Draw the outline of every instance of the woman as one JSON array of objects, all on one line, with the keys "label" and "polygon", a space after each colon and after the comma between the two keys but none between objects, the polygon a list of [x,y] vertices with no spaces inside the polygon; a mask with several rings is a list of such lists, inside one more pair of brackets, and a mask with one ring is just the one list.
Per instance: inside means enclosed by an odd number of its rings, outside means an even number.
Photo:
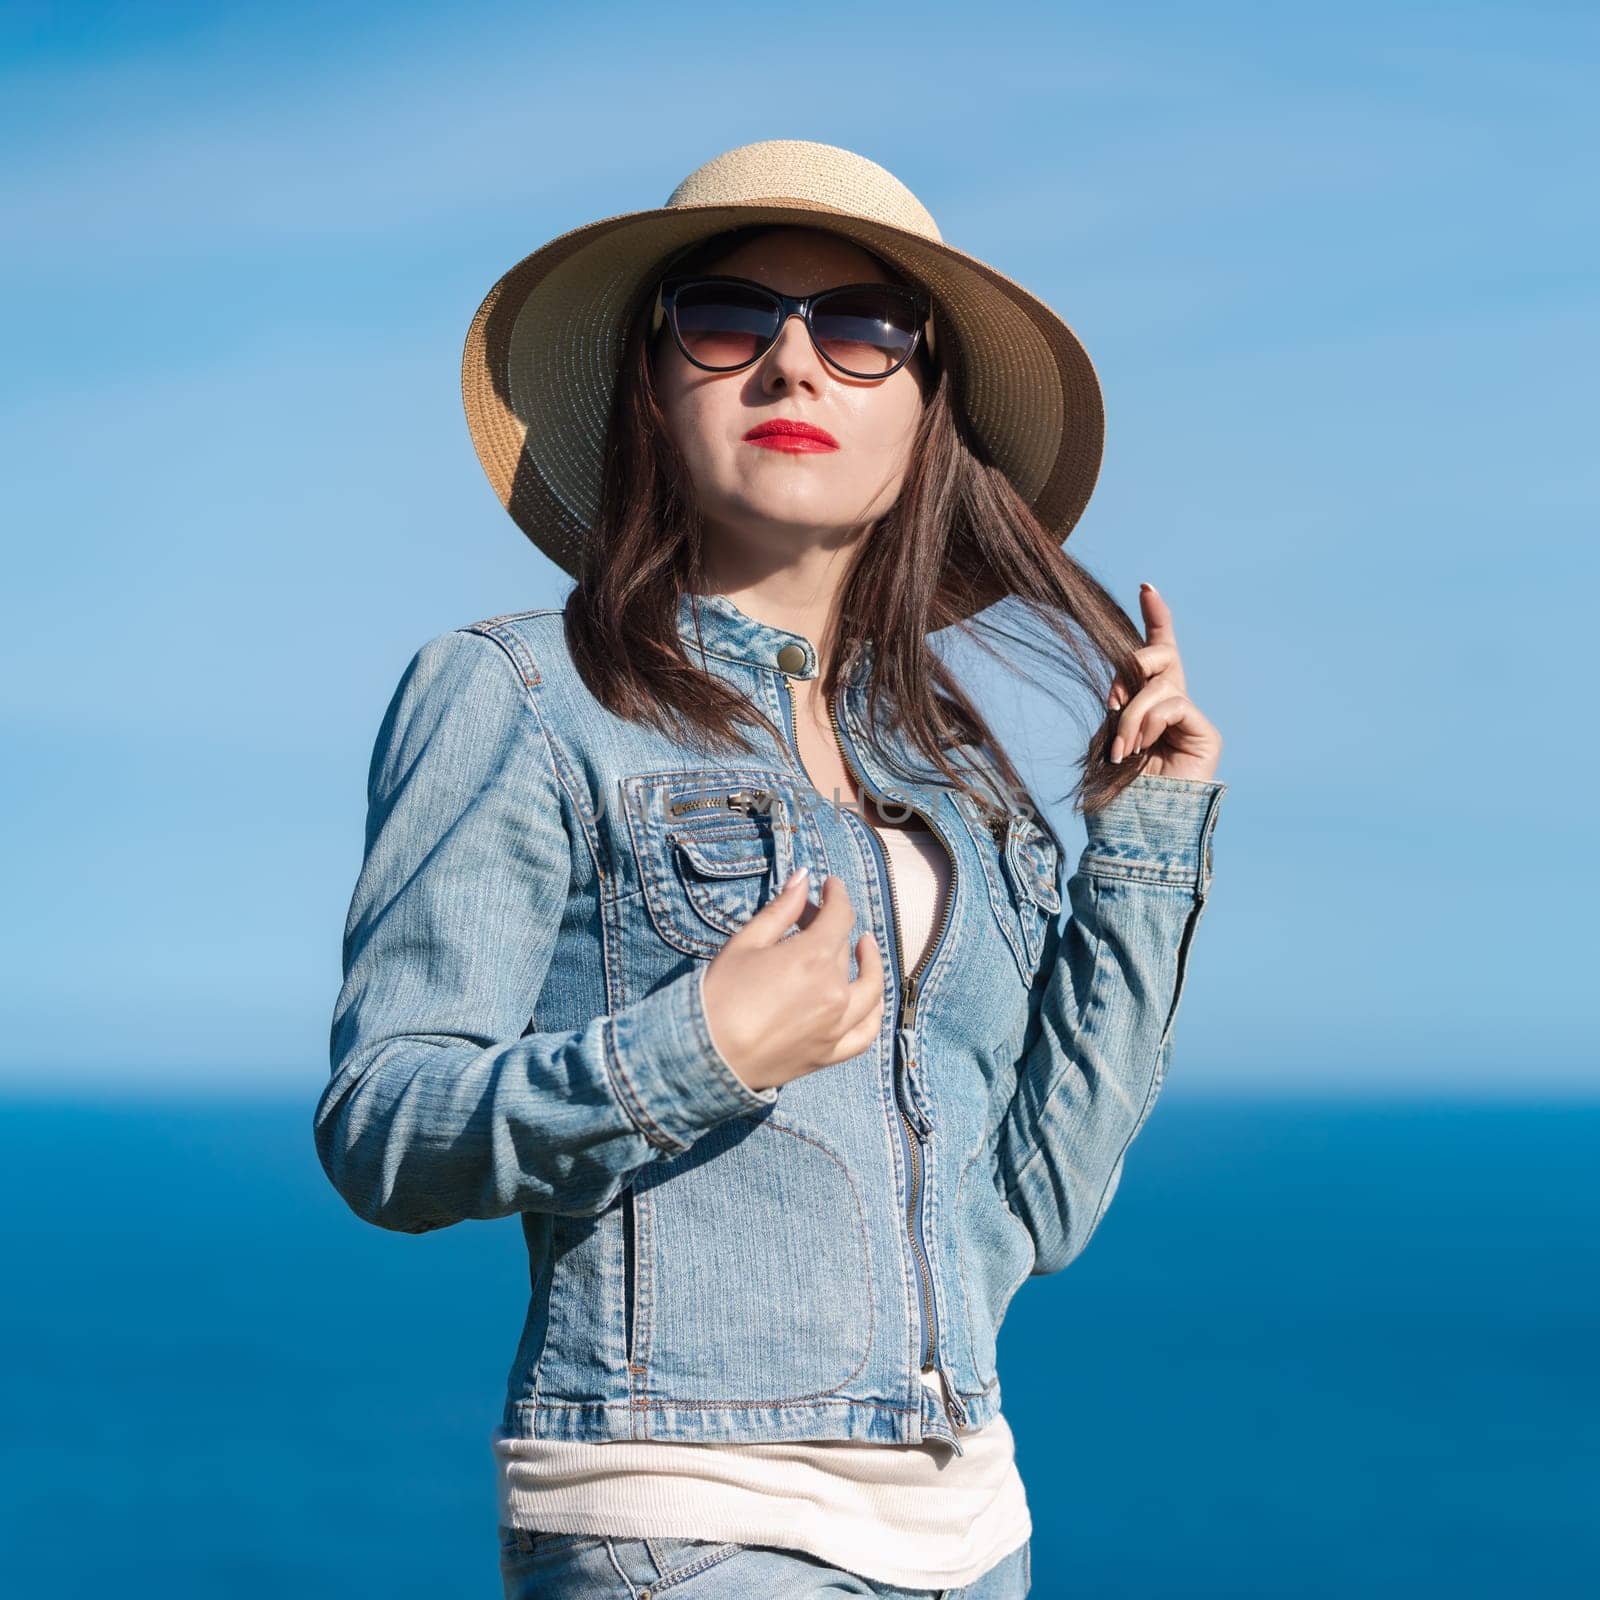
[{"label": "woman", "polygon": [[[361,1218],[401,1232],[520,1214],[533,1290],[498,1429],[502,1571],[508,1596],[1021,1596],[1029,1591],[1031,1522],[1001,1405],[994,1344],[1007,1303],[1024,1278],[1062,1270],[1088,1243],[1162,1081],[1191,942],[1210,883],[1220,737],[1187,695],[1168,608],[1145,590],[1146,638],[1062,547],[1098,472],[1102,420],[1092,366],[1066,323],[1015,284],[949,245],[911,193],[871,161],[824,145],[775,140],[726,153],[688,177],[663,208],[591,224],[548,244],[499,280],[468,335],[464,393],[479,458],[518,525],[578,579],[565,605],[489,617],[424,644],[401,680],[373,752],[366,854],[354,896],[316,1144],[329,1177]],[[1061,849],[1007,756],[925,637],[1009,595],[1046,626],[1071,672],[1104,703],[1079,790],[1088,835],[1062,928]]]}]

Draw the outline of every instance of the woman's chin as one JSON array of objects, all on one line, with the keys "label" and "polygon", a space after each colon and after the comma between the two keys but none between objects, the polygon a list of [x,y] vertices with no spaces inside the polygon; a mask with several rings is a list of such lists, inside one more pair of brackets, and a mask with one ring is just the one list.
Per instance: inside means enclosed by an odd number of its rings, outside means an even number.
[{"label": "woman's chin", "polygon": [[778,531],[806,532],[852,526],[859,518],[858,508],[840,504],[835,496],[799,493],[778,495],[753,495],[727,505],[713,520],[733,526],[760,527]]}]

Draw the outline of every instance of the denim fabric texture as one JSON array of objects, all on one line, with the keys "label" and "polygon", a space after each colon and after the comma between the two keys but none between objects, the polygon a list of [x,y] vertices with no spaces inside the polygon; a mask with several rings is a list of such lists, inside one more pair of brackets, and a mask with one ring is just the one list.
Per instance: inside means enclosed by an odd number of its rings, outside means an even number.
[{"label": "denim fabric texture", "polygon": [[[332,1073],[314,1113],[315,1142],[328,1177],[358,1216],[384,1229],[420,1233],[470,1220],[520,1216],[530,1260],[530,1297],[504,1400],[503,1427],[526,1437],[741,1442],[818,1439],[948,1443],[999,1411],[996,1338],[1011,1298],[1029,1276],[1060,1272],[1088,1245],[1164,1079],[1193,936],[1207,898],[1222,783],[1144,776],[1086,822],[1086,845],[1069,881],[1059,840],[1025,801],[998,792],[995,816],[928,770],[886,724],[868,725],[863,657],[834,703],[842,750],[869,792],[922,812],[955,863],[943,923],[912,996],[902,991],[883,848],[856,809],[815,791],[796,751],[788,681],[818,675],[812,641],[749,617],[724,595],[683,598],[679,626],[692,662],[735,686],[773,722],[753,756],[616,718],[590,695],[569,658],[559,608],[504,614],[433,637],[408,664],[380,728],[370,767],[365,852],[350,908],[331,1041]],[[742,1082],[713,1044],[700,985],[710,959],[797,865],[839,876],[885,955],[887,1003],[879,1038],[857,1057],[759,1092]],[[993,776],[981,752],[958,746],[956,760]],[[917,1378],[937,1366],[949,1399]]]},{"label": "denim fabric texture", "polygon": [[582,1534],[533,1533],[500,1526],[500,1566],[505,1600],[702,1600],[813,1600],[848,1595],[896,1600],[1024,1600],[1031,1586],[1031,1541],[1026,1541],[971,1584],[941,1589],[919,1589],[878,1582],[827,1564],[809,1553],[772,1547],[676,1538],[624,1539]]},{"label": "denim fabric texture", "polygon": [[1025,1541],[980,1577],[955,1589],[906,1589],[849,1573],[801,1550],[783,1550],[769,1544],[724,1544],[716,1539],[613,1539],[587,1533],[531,1533],[502,1524],[499,1533],[501,1580],[507,1600],[657,1600],[746,1600],[761,1594],[764,1600],[818,1600],[836,1595],[867,1595],[884,1600],[1024,1600],[1032,1581],[1032,1541]]}]

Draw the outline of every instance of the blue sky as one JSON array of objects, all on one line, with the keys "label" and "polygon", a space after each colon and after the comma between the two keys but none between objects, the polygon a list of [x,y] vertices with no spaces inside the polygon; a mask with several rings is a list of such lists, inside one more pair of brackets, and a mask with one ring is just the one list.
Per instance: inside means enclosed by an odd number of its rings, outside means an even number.
[{"label": "blue sky", "polygon": [[[1137,582],[1154,580],[1173,605],[1193,695],[1225,735],[1215,883],[1191,960],[1172,1089],[1591,1094],[1595,1088],[1590,595],[1600,494],[1594,438],[1600,254],[1593,181],[1598,18],[1579,5],[813,5],[788,17],[744,7],[632,8],[10,4],[0,25],[0,463],[8,490],[0,713],[6,756],[0,1078],[27,1090],[81,1085],[321,1088],[343,919],[359,861],[367,757],[390,691],[425,638],[494,611],[557,603],[569,583],[505,517],[475,462],[459,404],[460,344],[482,294],[519,257],[584,220],[661,203],[681,176],[720,150],[764,137],[818,138],[877,159],[920,194],[949,238],[1055,304],[1086,342],[1106,390],[1109,441],[1099,487],[1069,546],[1137,616]],[[1066,783],[1083,735],[1072,711],[1004,679],[979,690],[1036,775]]]}]

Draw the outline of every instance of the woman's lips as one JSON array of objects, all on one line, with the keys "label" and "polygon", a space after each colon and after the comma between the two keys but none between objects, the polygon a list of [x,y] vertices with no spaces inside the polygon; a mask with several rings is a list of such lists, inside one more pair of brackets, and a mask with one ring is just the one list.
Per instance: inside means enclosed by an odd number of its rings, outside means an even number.
[{"label": "woman's lips", "polygon": [[825,430],[810,424],[787,419],[774,419],[755,426],[744,435],[745,441],[766,448],[798,453],[832,451],[839,448],[837,441]]}]

